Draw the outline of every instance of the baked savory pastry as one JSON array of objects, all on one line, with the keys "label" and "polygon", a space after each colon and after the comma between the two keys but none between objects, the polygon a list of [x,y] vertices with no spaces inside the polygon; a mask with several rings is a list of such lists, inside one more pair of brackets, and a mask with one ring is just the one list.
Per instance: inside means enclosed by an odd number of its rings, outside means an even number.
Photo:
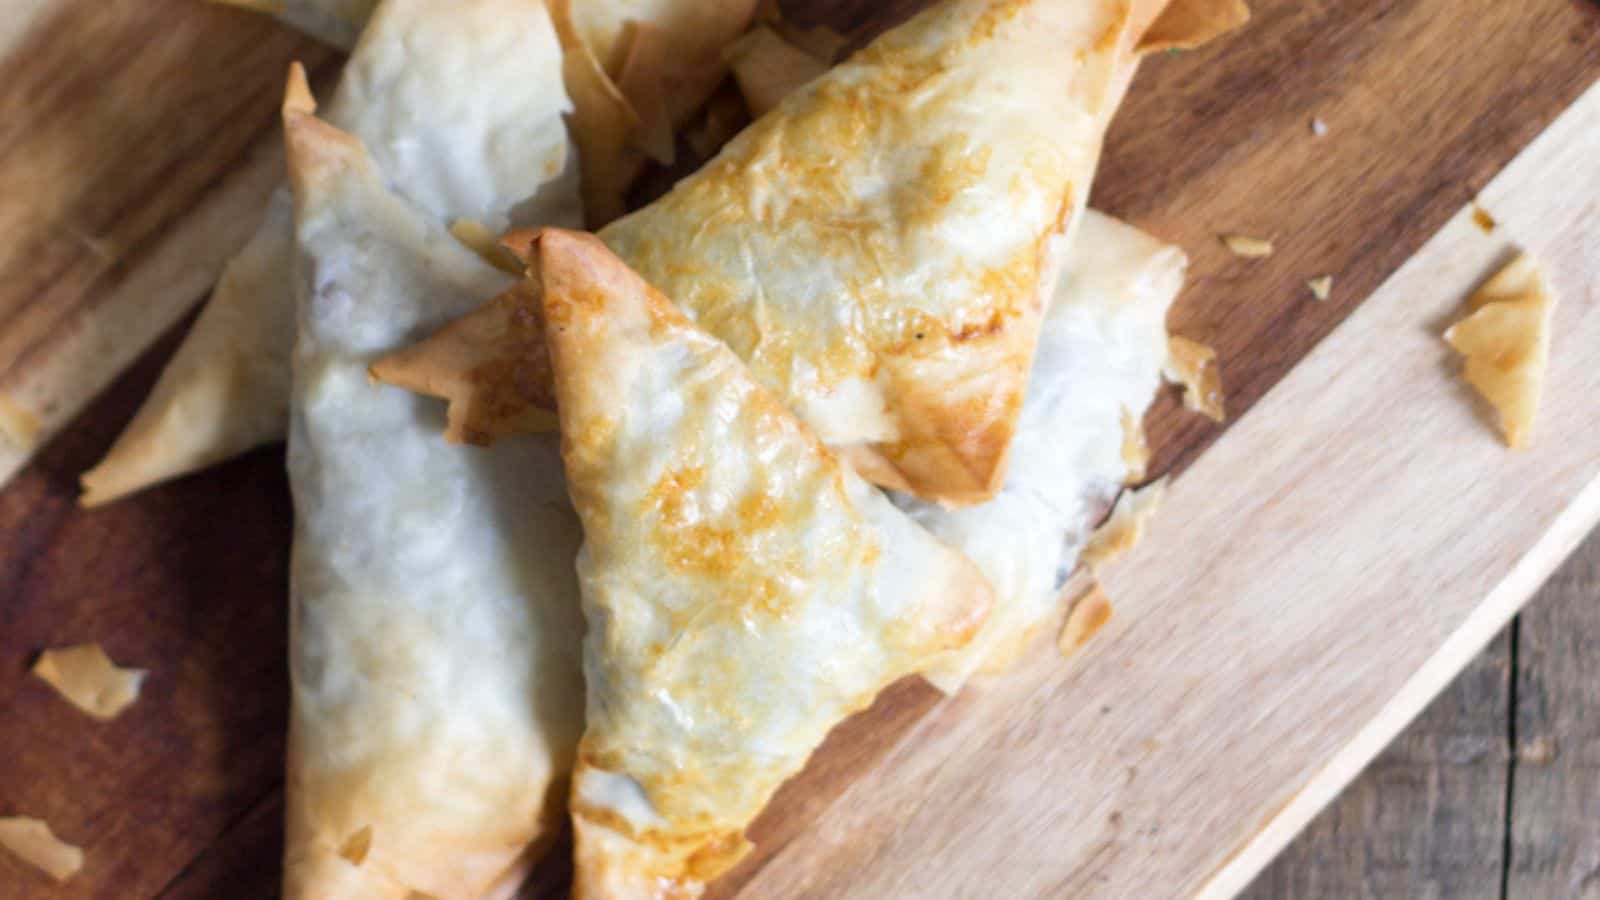
[{"label": "baked savory pastry", "polygon": [[[679,302],[695,323],[727,343],[760,381],[870,480],[935,502],[957,506],[989,499],[1001,486],[1040,326],[1095,165],[1104,129],[1135,67],[1140,36],[1164,3],[948,0],[884,35],[857,55],[791,95],[660,200],[602,229],[600,238],[652,284]],[[443,383],[411,358],[380,367],[378,375],[418,389],[465,397],[472,385]],[[455,437],[492,436],[507,426],[492,419],[496,410],[517,406],[512,397],[453,413]],[[476,321],[444,341],[495,334],[492,322]],[[526,359],[540,344],[535,336],[509,355]]]},{"label": "baked savory pastry", "polygon": [[792,94],[730,143],[717,158],[657,202],[607,227],[601,237],[626,262],[746,361],[755,376],[870,479],[935,501],[958,505],[988,499],[1001,485],[1043,310],[1074,223],[1086,199],[1106,126],[1136,63],[1135,47],[1156,3],[947,0],[888,32],[839,66]]},{"label": "baked savory pastry", "polygon": [[559,824],[567,776],[582,723],[581,614],[573,565],[581,534],[566,495],[557,447],[550,437],[522,438],[487,450],[452,446],[438,439],[439,417],[425,400],[367,379],[368,363],[502,288],[508,279],[386,188],[383,172],[356,139],[315,118],[303,81],[293,79],[284,110],[289,166],[295,200],[299,303],[288,463],[296,513],[291,580],[290,666],[292,697],[288,754],[285,895],[290,898],[472,898],[509,896]]},{"label": "baked savory pastry", "polygon": [[[669,126],[680,123],[722,76],[721,45],[744,28],[750,0],[586,0],[574,7],[558,1],[562,27],[559,39],[543,0],[385,0],[374,14],[372,1],[244,0],[238,4],[276,14],[342,46],[366,25],[327,113],[329,120],[366,142],[401,195],[435,218],[468,222],[496,234],[509,225],[576,224],[582,221],[577,167],[568,151],[562,116],[573,115],[574,140],[594,158],[585,162],[583,192],[616,204],[644,158],[635,131],[659,112]],[[289,195],[282,191],[272,199],[254,238],[228,265],[210,301],[142,408],[101,463],[83,476],[85,505],[98,505],[284,438],[293,303],[286,277],[291,232]],[[564,72],[578,104],[575,109],[562,87]],[[625,97],[612,75],[639,95]]]},{"label": "baked savory pastry", "polygon": [[[561,51],[542,0],[384,0],[350,59],[328,113],[329,120],[366,143],[397,192],[429,216],[445,223],[460,216],[499,229],[511,224],[572,224],[581,220],[575,170],[561,116],[572,108],[560,86]],[[293,336],[289,199],[282,193],[272,200],[255,236],[225,270],[213,296],[151,394],[103,461],[83,476],[85,505],[97,505],[283,438],[289,387],[289,349]]]},{"label": "baked savory pastry", "polygon": [[588,719],[574,775],[571,802],[576,834],[576,897],[691,897],[745,852],[744,828],[836,723],[869,704],[881,688],[970,640],[991,605],[988,586],[972,562],[930,536],[837,458],[720,342],[700,330],[590,235],[545,230],[537,243],[567,478],[585,534],[578,569],[589,630],[584,648]]},{"label": "baked savory pastry", "polygon": [[971,645],[924,674],[947,692],[960,686],[974,671],[1000,669],[1015,660],[1033,634],[1060,618],[1062,588],[1090,534],[1124,484],[1144,478],[1142,420],[1159,387],[1168,346],[1165,317],[1183,284],[1187,260],[1181,250],[1092,209],[1085,215],[1044,320],[1032,375],[1018,422],[1006,484],[994,498],[982,504],[953,510],[900,494],[894,501],[939,538],[966,553],[984,572],[995,591],[995,610]]},{"label": "baked savory pastry", "polygon": [[[1028,638],[1061,610],[1060,588],[1094,526],[1124,483],[1143,478],[1141,419],[1158,388],[1169,350],[1165,316],[1182,285],[1187,262],[1181,250],[1091,209],[1069,249],[1042,328],[1034,369],[1019,417],[1006,486],[990,501],[957,510],[896,493],[894,501],[938,536],[962,550],[980,566],[995,590],[995,609],[973,642],[923,673],[941,688],[951,692],[976,671],[997,669],[1013,660]],[[455,440],[482,444],[551,427],[548,410],[555,406],[535,281],[525,280],[421,344],[390,355],[373,367],[381,379],[449,399],[447,433]]]}]

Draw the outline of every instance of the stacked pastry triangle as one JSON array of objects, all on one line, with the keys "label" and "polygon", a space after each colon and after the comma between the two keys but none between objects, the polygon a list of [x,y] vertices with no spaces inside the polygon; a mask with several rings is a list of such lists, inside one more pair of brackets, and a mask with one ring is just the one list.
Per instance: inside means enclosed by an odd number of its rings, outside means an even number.
[{"label": "stacked pastry triangle", "polygon": [[1181,252],[1085,208],[1106,128],[1146,50],[1194,44],[1242,21],[1242,5],[1217,0],[943,0],[789,95],[661,199],[590,234],[554,227],[609,220],[646,158],[666,162],[678,132],[721,80],[721,49],[755,14],[750,1],[382,0],[378,3],[288,3],[279,12],[339,39],[366,24],[325,122],[296,71],[284,105],[291,197],[278,200],[113,455],[85,479],[89,502],[108,500],[287,434],[295,508],[286,894],[292,897],[494,898],[511,894],[571,811],[580,898],[694,897],[748,849],[743,830],[835,726],[897,679],[919,673],[948,690],[1011,659],[1060,609],[1059,589],[1090,529],[1124,482],[1141,476],[1139,425],[1168,352],[1163,319],[1184,278]]}]

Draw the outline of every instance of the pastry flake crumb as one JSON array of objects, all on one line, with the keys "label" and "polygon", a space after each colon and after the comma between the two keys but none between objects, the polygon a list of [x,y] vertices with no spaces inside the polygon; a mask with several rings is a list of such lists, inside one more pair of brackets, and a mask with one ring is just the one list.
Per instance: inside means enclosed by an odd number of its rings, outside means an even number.
[{"label": "pastry flake crumb", "polygon": [[1328,131],[1328,127],[1325,122],[1319,117],[1314,117],[1311,121],[1310,128],[1313,135],[1317,137],[1322,137],[1326,135]]},{"label": "pastry flake crumb", "polygon": [[1096,582],[1072,605],[1057,639],[1057,647],[1063,657],[1069,657],[1084,646],[1113,616],[1114,608],[1100,584]]},{"label": "pastry flake crumb", "polygon": [[1183,337],[1174,335],[1169,338],[1168,357],[1163,366],[1162,375],[1169,382],[1183,387],[1183,405],[1192,411],[1198,412],[1217,422],[1222,422],[1225,417],[1225,403],[1216,351],[1211,347]]},{"label": "pastry flake crumb", "polygon": [[1130,483],[1138,482],[1144,479],[1151,453],[1141,420],[1130,410],[1124,406],[1121,411],[1121,422],[1123,437],[1121,447],[1121,457],[1126,469],[1124,481]]},{"label": "pastry flake crumb", "polygon": [[779,3],[774,0],[760,0],[754,20],[777,32],[787,44],[794,46],[826,65],[837,59],[849,42],[848,38],[824,25],[805,27],[798,26],[784,17]]},{"label": "pastry flake crumb", "polygon": [[1497,226],[1497,222],[1490,213],[1475,203],[1473,205],[1472,220],[1484,234],[1492,234]]},{"label": "pastry flake crumb", "polygon": [[705,161],[714,155],[751,120],[744,99],[733,86],[729,86],[713,96],[697,120],[685,130],[684,139],[698,161]]},{"label": "pastry flake crumb", "polygon": [[1193,49],[1243,25],[1249,20],[1250,14],[1246,0],[1193,0],[1183,4],[1174,3],[1167,7],[1146,30],[1136,49],[1137,54]]},{"label": "pastry flake crumb", "polygon": [[1530,256],[1524,252],[1491,278],[1467,299],[1469,314],[1445,332],[1444,338],[1464,359],[1463,376],[1498,413],[1507,445],[1516,449],[1528,448],[1549,358],[1551,320],[1556,301],[1545,276]]},{"label": "pastry flake crumb", "polygon": [[84,857],[82,849],[58,839],[45,821],[29,817],[0,817],[0,845],[20,859],[59,882],[66,882],[82,868]]},{"label": "pastry flake crumb", "polygon": [[0,443],[7,441],[19,450],[28,451],[37,446],[41,428],[40,418],[27,408],[6,395],[0,394],[0,439]]},{"label": "pastry flake crumb", "polygon": [[1269,240],[1242,235],[1232,234],[1220,236],[1220,240],[1234,255],[1243,258],[1263,258],[1271,255],[1274,251],[1273,245]]},{"label": "pastry flake crumb", "polygon": [[351,834],[343,843],[339,850],[339,856],[356,866],[362,865],[370,852],[373,838],[373,830],[371,826],[367,825]]},{"label": "pastry flake crumb", "polygon": [[459,218],[450,223],[449,230],[451,234],[457,241],[494,267],[513,275],[521,276],[524,272],[524,267],[510,251],[500,245],[498,236],[483,223],[471,219]]},{"label": "pastry flake crumb", "polygon": [[1323,275],[1311,279],[1306,282],[1306,286],[1316,300],[1321,301],[1327,300],[1331,294],[1333,279],[1331,275]]},{"label": "pastry flake crumb", "polygon": [[675,161],[675,136],[665,96],[668,47],[658,28],[642,22],[630,21],[627,26],[622,62],[615,77],[616,87],[639,117],[626,134],[629,145],[665,167]]},{"label": "pastry flake crumb", "polygon": [[65,648],[45,650],[32,668],[33,674],[53,687],[67,700],[89,715],[102,721],[112,720],[137,699],[147,672],[143,670],[117,667],[98,644],[83,644]]},{"label": "pastry flake crumb", "polygon": [[1124,490],[1118,498],[1108,518],[1091,536],[1082,554],[1082,560],[1091,570],[1121,556],[1133,548],[1142,538],[1148,521],[1159,507],[1166,490],[1166,478],[1161,478],[1142,488]]},{"label": "pastry flake crumb", "polygon": [[758,25],[725,49],[724,55],[751,115],[759,117],[774,107],[793,90],[816,78],[827,70],[827,64],[786,41],[778,32],[764,25]]}]

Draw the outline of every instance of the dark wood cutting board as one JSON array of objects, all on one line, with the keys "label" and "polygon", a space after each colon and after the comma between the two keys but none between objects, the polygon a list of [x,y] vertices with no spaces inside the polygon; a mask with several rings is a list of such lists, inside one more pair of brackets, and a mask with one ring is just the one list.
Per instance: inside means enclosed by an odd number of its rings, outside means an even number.
[{"label": "dark wood cutting board", "polygon": [[[24,0],[19,18],[0,24],[0,388],[0,399],[28,413],[0,424],[0,461],[20,470],[0,494],[0,815],[37,815],[88,852],[84,871],[58,887],[0,853],[0,897],[259,897],[276,896],[286,695],[285,601],[290,509],[280,451],[271,449],[91,513],[76,508],[76,477],[103,453],[154,380],[223,259],[254,229],[254,209],[275,179],[276,107],[286,65],[301,58],[326,80],[337,71],[335,54],[252,14],[185,0]],[[1110,135],[1093,203],[1186,248],[1192,275],[1171,322],[1174,331],[1218,346],[1231,422],[1236,422],[1600,77],[1600,7],[1585,0],[1394,0],[1387,2],[1256,0],[1251,26],[1209,48],[1150,60]],[[717,893],[759,895],[763,865],[835,812],[827,808],[923,723],[981,713],[982,694],[939,710],[932,689],[908,681],[840,730],[754,829],[758,855]],[[82,716],[26,673],[40,649],[97,640],[118,662],[151,670],[140,702],[109,725]],[[1180,410],[1169,395],[1149,418],[1156,472],[1185,470],[1226,430]],[[784,3],[794,17],[864,34],[916,5],[845,0]],[[1273,237],[1278,252],[1259,262],[1236,260],[1216,240],[1223,232]],[[532,893],[558,895],[565,876],[560,850],[542,870]],[[1330,300],[1311,302],[1304,281],[1329,272],[1337,276]],[[959,815],[985,818],[981,803]]]}]

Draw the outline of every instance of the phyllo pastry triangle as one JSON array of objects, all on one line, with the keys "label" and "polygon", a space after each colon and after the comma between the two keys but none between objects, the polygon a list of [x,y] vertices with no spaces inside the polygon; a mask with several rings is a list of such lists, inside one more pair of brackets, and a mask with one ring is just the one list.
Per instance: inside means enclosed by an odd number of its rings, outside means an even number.
[{"label": "phyllo pastry triangle", "polygon": [[285,896],[296,898],[434,898],[448,900],[508,896],[559,824],[566,778],[582,723],[581,614],[573,565],[581,533],[568,501],[553,438],[521,438],[488,450],[450,446],[437,437],[442,423],[428,401],[368,380],[370,361],[503,288],[506,278],[390,192],[361,142],[315,118],[303,81],[293,80],[284,110],[289,163],[296,204],[299,300],[288,467],[296,512],[291,574],[290,668],[292,700],[288,754]]},{"label": "phyllo pastry triangle", "polygon": [[[601,230],[599,237],[647,281],[673,298],[697,325],[728,344],[760,381],[868,479],[947,506],[982,502],[1000,489],[1043,317],[1097,162],[1105,129],[1136,66],[1140,37],[1166,3],[948,0],[887,33],[846,62],[796,91],[663,198]],[[452,415],[457,438],[503,433],[525,424],[493,419],[516,405],[505,396]],[[379,369],[379,377],[462,399],[473,386],[444,380],[413,357]],[[480,362],[493,354],[482,340],[495,329],[480,321],[445,340],[459,356],[469,337]],[[509,355],[524,349],[514,337]]]},{"label": "phyllo pastry triangle", "polygon": [[[332,124],[358,137],[369,148],[396,193],[443,225],[459,218],[480,222],[497,233],[509,225],[576,224],[581,221],[576,170],[562,118],[571,108],[561,81],[562,53],[548,11],[540,0],[385,0],[373,15],[347,65],[326,116]],[[289,355],[294,333],[292,284],[288,275],[292,254],[290,199],[283,191],[273,197],[254,237],[227,266],[209,302],[138,413],[102,461],[83,476],[85,505],[98,505],[284,438],[289,388]]]},{"label": "phyllo pastry triangle", "polygon": [[746,361],[755,377],[872,480],[947,504],[981,502],[1000,488],[1041,322],[1072,228],[1088,194],[1106,128],[1137,62],[1137,41],[1163,3],[947,0],[888,32],[839,66],[792,94],[730,143],[717,158],[657,202],[609,226],[600,236],[620,257]]},{"label": "phyllo pastry triangle", "polygon": [[586,536],[577,567],[589,629],[584,648],[588,723],[579,750],[571,800],[576,832],[576,896],[587,898],[690,896],[736,861],[745,850],[744,828],[838,722],[867,705],[882,688],[964,645],[981,625],[991,601],[987,584],[971,561],[937,541],[831,453],[724,345],[702,331],[591,236],[547,230],[536,241],[569,488]]}]

